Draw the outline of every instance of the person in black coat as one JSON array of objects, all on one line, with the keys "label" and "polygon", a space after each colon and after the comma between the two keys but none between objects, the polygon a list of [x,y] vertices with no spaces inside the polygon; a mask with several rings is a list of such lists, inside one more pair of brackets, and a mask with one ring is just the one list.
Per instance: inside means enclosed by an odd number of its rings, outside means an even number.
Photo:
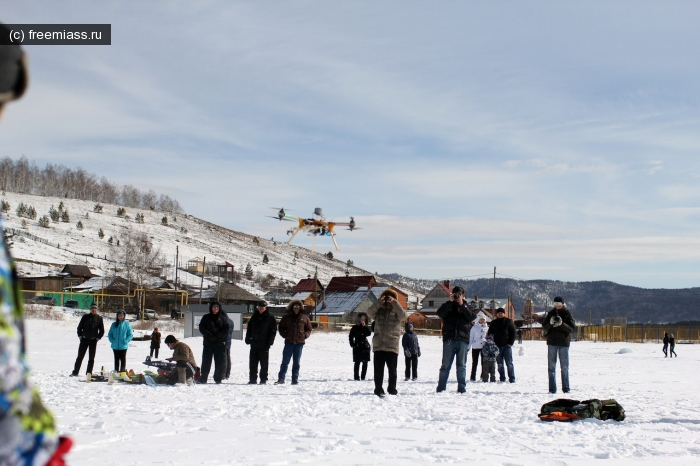
[{"label": "person in black coat", "polygon": [[572,315],[566,308],[562,297],[557,296],[554,300],[554,308],[547,314],[542,323],[543,330],[546,336],[548,348],[548,367],[549,389],[549,393],[556,393],[557,389],[556,382],[556,369],[557,357],[560,361],[562,388],[564,393],[570,392],[569,377],[569,351],[571,336],[576,328],[574,319]]},{"label": "person in black coat", "polygon": [[[349,341],[350,345],[353,349],[354,375],[354,380],[365,380],[367,369],[371,356],[371,345],[367,339],[371,334],[371,330],[367,324],[368,318],[367,313],[361,312],[357,314],[356,323],[351,329],[349,335]],[[360,375],[360,365],[362,365],[362,370]]]},{"label": "person in black coat", "polygon": [[676,342],[674,334],[671,334],[669,338],[670,351],[670,355],[671,359],[674,355],[677,357],[677,355],[675,352],[675,348]]},{"label": "person in black coat", "polygon": [[455,286],[451,292],[449,300],[441,305],[437,312],[438,316],[442,319],[443,352],[442,363],[439,374],[439,379],[436,391],[441,392],[445,391],[453,361],[456,360],[456,368],[458,387],[458,393],[466,393],[466,361],[469,348],[471,324],[476,318],[477,312],[469,307],[466,302],[464,289],[460,286]]},{"label": "person in black coat", "polygon": [[228,317],[221,311],[221,304],[213,300],[209,305],[209,314],[204,315],[201,320],[199,326],[199,330],[203,337],[203,347],[201,373],[199,383],[207,383],[207,379],[211,368],[212,358],[213,356],[215,367],[214,376],[214,380],[217,384],[221,383],[226,367],[225,350],[228,331]]},{"label": "person in black coat", "polygon": [[515,341],[515,327],[513,321],[505,316],[505,310],[499,307],[496,311],[496,318],[490,323],[487,335],[492,335],[494,339],[494,343],[498,346],[499,352],[496,360],[501,383],[506,381],[506,377],[504,363],[507,368],[509,383],[515,383],[516,380],[514,370],[512,352],[512,347]]},{"label": "person in black coat", "polygon": [[232,320],[222,308],[221,312],[225,318],[228,324],[228,330],[225,345],[225,362],[226,366],[223,377],[225,379],[229,379],[230,375],[231,367],[231,346],[232,336],[234,328],[234,322]]},{"label": "person in black coat", "polygon": [[248,323],[245,338],[245,343],[250,345],[249,364],[249,384],[257,384],[258,364],[260,365],[260,384],[266,384],[268,377],[269,351],[270,347],[274,344],[277,330],[277,322],[274,316],[268,311],[267,307],[268,303],[264,300],[257,303],[257,312],[253,313]]},{"label": "person in black coat", "polygon": [[152,358],[155,352],[155,359],[158,359],[159,355],[159,351],[161,344],[161,334],[156,326],[151,336],[150,351],[150,356]]},{"label": "person in black coat", "polygon": [[78,376],[81,365],[86,352],[88,350],[89,358],[86,373],[92,373],[96,351],[97,342],[104,336],[104,326],[102,317],[98,313],[98,308],[96,304],[90,305],[90,313],[83,315],[77,328],[77,334],[80,340],[78,353],[71,376]]},{"label": "person in black coat", "polygon": [[669,336],[666,332],[664,335],[663,342],[663,346],[662,351],[665,355],[665,357],[668,357]]}]

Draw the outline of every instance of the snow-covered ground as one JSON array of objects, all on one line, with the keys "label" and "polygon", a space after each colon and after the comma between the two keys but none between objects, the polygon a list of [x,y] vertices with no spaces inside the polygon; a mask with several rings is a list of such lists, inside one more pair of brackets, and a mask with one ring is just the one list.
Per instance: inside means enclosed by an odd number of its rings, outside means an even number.
[{"label": "snow-covered ground", "polygon": [[[372,394],[373,381],[352,381],[352,357],[346,333],[313,333],[302,355],[300,385],[287,385],[247,386],[248,346],[234,340],[232,378],[219,385],[149,387],[144,385],[85,383],[69,376],[77,350],[76,317],[68,316],[65,321],[27,320],[28,345],[32,376],[46,404],[53,409],[61,433],[72,437],[76,444],[68,458],[71,465],[115,464],[396,464],[450,463],[500,465],[660,464],[666,461],[675,465],[700,464],[700,376],[698,368],[700,345],[677,345],[678,359],[664,359],[660,345],[578,342],[571,347],[571,399],[614,398],[626,409],[627,419],[623,422],[588,420],[571,423],[545,423],[536,417],[542,404],[555,398],[548,393],[545,343],[525,341],[523,355],[514,354],[517,383],[469,383],[465,395],[456,394],[454,367],[447,392],[435,394],[442,344],[438,337],[419,336],[423,356],[419,360],[419,381],[403,382],[403,357],[399,363],[399,395],[380,399]],[[141,363],[149,351],[149,341],[131,343],[126,366],[140,372],[145,368]],[[271,350],[270,383],[277,377],[283,344],[279,336]],[[96,369],[112,366],[112,354],[105,337],[98,347]],[[186,339],[200,362],[201,338]],[[161,358],[172,353],[163,345]],[[632,353],[617,354],[621,348],[630,348]]]}]

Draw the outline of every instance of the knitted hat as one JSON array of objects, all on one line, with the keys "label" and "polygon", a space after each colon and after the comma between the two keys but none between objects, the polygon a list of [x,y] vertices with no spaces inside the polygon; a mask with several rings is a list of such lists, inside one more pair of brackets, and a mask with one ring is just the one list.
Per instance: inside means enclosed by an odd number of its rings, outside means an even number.
[{"label": "knitted hat", "polygon": [[560,303],[564,304],[564,301],[562,297],[558,296],[554,298],[554,303]]}]

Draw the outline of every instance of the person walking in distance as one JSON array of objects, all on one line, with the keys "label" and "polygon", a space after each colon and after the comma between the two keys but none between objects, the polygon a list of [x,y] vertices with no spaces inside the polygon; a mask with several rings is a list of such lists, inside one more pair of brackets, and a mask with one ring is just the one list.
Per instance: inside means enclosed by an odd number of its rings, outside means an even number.
[{"label": "person walking in distance", "polygon": [[201,371],[199,383],[206,384],[211,369],[212,359],[213,357],[215,366],[214,375],[214,380],[216,384],[220,384],[225,374],[227,364],[225,353],[226,340],[228,335],[228,318],[221,311],[221,304],[213,300],[209,305],[209,313],[203,316],[199,325],[199,330],[203,337],[203,346]]},{"label": "person walking in distance", "polygon": [[157,360],[159,356],[159,351],[161,344],[161,334],[156,326],[151,334],[150,353],[149,357],[153,358],[154,354]]},{"label": "person walking in distance", "polygon": [[469,347],[471,322],[475,320],[477,312],[469,307],[465,301],[465,292],[461,286],[455,286],[452,290],[449,300],[441,305],[437,312],[438,316],[443,320],[442,336],[443,340],[442,364],[440,368],[438,385],[436,391],[443,392],[446,387],[453,361],[456,360],[457,371],[458,393],[466,393],[466,363]]},{"label": "person walking in distance", "polygon": [[417,375],[418,359],[421,355],[419,342],[412,323],[408,322],[405,325],[405,332],[402,341],[402,346],[404,351],[405,361],[405,380],[408,381],[411,377],[411,372],[413,373],[412,380],[417,380]]},{"label": "person walking in distance", "polygon": [[562,389],[564,393],[570,392],[569,375],[569,350],[572,333],[576,330],[575,321],[571,313],[566,308],[562,297],[557,296],[554,300],[554,307],[545,317],[542,324],[543,330],[546,336],[548,348],[548,367],[549,393],[556,393],[557,389],[556,378],[556,368],[557,358],[559,358],[561,375]]},{"label": "person walking in distance", "polygon": [[663,341],[663,345],[662,352],[664,353],[665,357],[668,357],[669,336],[669,335],[670,334],[666,333],[664,335]]},{"label": "person walking in distance", "polygon": [[676,342],[674,334],[671,334],[669,337],[670,353],[670,355],[671,359],[674,355],[677,357],[678,357],[675,351]]},{"label": "person walking in distance", "polygon": [[499,352],[497,359],[497,363],[500,381],[505,383],[506,379],[504,364],[507,368],[509,383],[515,383],[516,379],[515,377],[512,353],[512,347],[515,341],[515,327],[513,321],[505,316],[505,310],[499,307],[496,311],[496,317],[489,326],[488,335],[493,335],[494,343],[498,346]]},{"label": "person walking in distance", "polygon": [[279,333],[285,340],[285,345],[283,351],[283,357],[278,376],[278,380],[274,384],[284,384],[290,360],[293,360],[292,371],[292,385],[297,385],[300,371],[300,361],[305,343],[312,333],[312,327],[309,318],[303,313],[303,303],[298,300],[290,302],[287,308],[287,312],[280,321],[278,328]]},{"label": "person walking in distance", "polygon": [[372,342],[374,357],[374,369],[375,395],[382,397],[386,395],[383,389],[384,367],[388,368],[388,385],[387,392],[392,395],[399,394],[396,388],[397,380],[397,367],[402,323],[407,317],[406,312],[397,301],[398,297],[397,293],[390,288],[382,292],[378,300],[367,311],[369,318],[374,320],[374,334]]},{"label": "person walking in distance", "polygon": [[120,309],[117,313],[116,321],[113,322],[108,333],[108,337],[114,354],[114,371],[121,373],[122,372],[126,372],[126,356],[129,343],[133,338],[133,334],[130,323],[125,320],[125,311]]},{"label": "person walking in distance", "polygon": [[[485,317],[482,316],[470,329],[470,343],[472,359],[472,365],[470,377],[470,381],[476,381],[476,377],[479,360],[479,358],[482,354],[482,350],[488,330]],[[483,365],[483,359],[482,361],[482,367]]]},{"label": "person walking in distance", "polygon": [[256,307],[257,311],[252,315],[248,323],[245,339],[245,343],[250,345],[249,362],[249,384],[257,384],[258,364],[260,367],[260,384],[266,384],[268,379],[269,351],[274,342],[277,331],[277,322],[275,318],[267,309],[268,303],[263,300],[258,302]]},{"label": "person walking in distance", "polygon": [[[366,313],[361,312],[357,314],[356,323],[351,329],[349,333],[349,341],[350,345],[353,350],[354,374],[354,380],[365,380],[368,364],[371,358],[371,345],[367,339],[371,335],[371,331],[368,325],[368,317]],[[362,368],[360,374],[360,365]]]},{"label": "person walking in distance", "polygon": [[98,308],[96,304],[91,304],[89,313],[82,316],[77,328],[77,332],[80,342],[77,356],[71,376],[78,376],[81,365],[87,350],[89,357],[86,373],[92,373],[94,365],[97,343],[104,335],[105,331],[102,317],[98,313]]}]

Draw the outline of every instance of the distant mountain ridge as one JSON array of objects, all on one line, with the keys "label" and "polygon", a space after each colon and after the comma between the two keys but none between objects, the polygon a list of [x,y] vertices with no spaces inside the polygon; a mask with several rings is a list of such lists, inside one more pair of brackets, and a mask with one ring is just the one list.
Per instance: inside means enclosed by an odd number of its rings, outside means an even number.
[{"label": "distant mountain ridge", "polygon": [[[608,281],[576,282],[564,282],[556,280],[522,280],[496,277],[496,299],[511,296],[518,316],[523,312],[525,300],[529,298],[535,302],[535,313],[551,309],[554,297],[562,296],[578,322],[599,323],[604,317],[627,317],[629,323],[665,323],[700,320],[700,287],[680,289],[648,289],[622,285]],[[488,300],[493,298],[494,279],[481,278],[474,280],[455,279],[451,281],[451,286],[458,285],[464,287],[468,296],[478,295],[481,299]],[[395,273],[389,273],[381,276],[425,293],[434,287],[438,280],[415,279]]]}]

